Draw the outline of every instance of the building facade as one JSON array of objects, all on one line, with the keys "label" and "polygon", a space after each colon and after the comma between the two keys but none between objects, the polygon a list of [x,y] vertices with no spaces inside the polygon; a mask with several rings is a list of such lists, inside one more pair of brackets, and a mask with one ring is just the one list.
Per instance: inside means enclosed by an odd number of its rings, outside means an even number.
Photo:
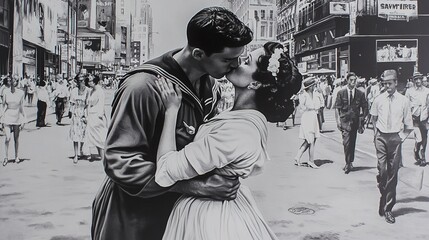
[{"label": "building facade", "polygon": [[300,70],[304,73],[310,73],[322,69],[339,77],[344,77],[348,72],[352,71],[365,78],[377,77],[386,69],[396,69],[399,74],[399,87],[404,88],[407,80],[414,71],[429,72],[429,58],[427,54],[429,46],[429,28],[423,26],[429,25],[429,19],[427,15],[429,11],[429,1],[421,0],[390,1],[386,0],[355,0],[341,1],[319,0],[298,0],[296,10],[298,14],[297,29],[294,35],[295,46],[294,51],[296,60],[300,66]]}]

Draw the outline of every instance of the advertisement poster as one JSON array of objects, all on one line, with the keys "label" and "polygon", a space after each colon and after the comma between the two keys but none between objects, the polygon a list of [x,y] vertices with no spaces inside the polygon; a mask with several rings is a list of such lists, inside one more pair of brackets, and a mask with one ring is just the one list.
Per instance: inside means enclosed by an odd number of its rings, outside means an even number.
[{"label": "advertisement poster", "polygon": [[335,15],[345,15],[350,14],[350,10],[349,5],[348,3],[340,2],[330,2],[330,14]]},{"label": "advertisement poster", "polygon": [[109,32],[112,36],[114,36],[113,27],[114,15],[113,17],[114,9],[114,0],[97,0],[96,5],[96,28],[101,31],[105,31]]},{"label": "advertisement poster", "polygon": [[79,0],[78,5],[78,26],[81,27],[89,27],[90,25],[90,15],[91,1],[89,0]]},{"label": "advertisement poster", "polygon": [[377,58],[377,62],[416,62],[418,58],[418,39],[390,39],[388,40],[376,40],[377,55],[376,53]]}]

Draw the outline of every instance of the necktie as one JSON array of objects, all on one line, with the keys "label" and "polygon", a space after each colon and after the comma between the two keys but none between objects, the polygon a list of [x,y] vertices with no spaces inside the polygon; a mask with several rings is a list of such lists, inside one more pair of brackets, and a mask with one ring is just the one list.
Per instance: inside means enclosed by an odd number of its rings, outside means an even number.
[{"label": "necktie", "polygon": [[351,105],[353,100],[352,90],[350,90],[349,99],[349,105]]},{"label": "necktie", "polygon": [[388,107],[387,124],[387,130],[390,131],[392,127],[391,114],[391,110],[392,106],[390,105],[392,105],[393,95],[389,95],[388,98]]}]

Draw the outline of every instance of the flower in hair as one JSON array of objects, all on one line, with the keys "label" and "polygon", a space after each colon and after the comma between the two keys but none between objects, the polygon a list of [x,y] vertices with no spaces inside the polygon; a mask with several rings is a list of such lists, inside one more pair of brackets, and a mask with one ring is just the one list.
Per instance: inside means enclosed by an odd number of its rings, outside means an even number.
[{"label": "flower in hair", "polygon": [[269,63],[267,69],[269,71],[272,73],[272,76],[276,77],[278,72],[279,72],[280,63],[279,60],[283,51],[283,49],[281,48],[276,48],[271,56],[269,60]]}]

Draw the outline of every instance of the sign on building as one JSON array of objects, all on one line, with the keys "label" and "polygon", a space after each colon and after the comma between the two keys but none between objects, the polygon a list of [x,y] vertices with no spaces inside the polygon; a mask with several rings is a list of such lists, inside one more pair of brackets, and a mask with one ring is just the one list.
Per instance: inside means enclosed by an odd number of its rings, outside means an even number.
[{"label": "sign on building", "polygon": [[412,18],[417,18],[418,14],[418,2],[416,1],[402,1],[382,0],[378,0],[378,16],[381,18],[385,18],[389,21],[390,20],[394,20],[409,21],[411,17]]},{"label": "sign on building", "polygon": [[388,39],[386,40],[376,40],[377,56],[377,62],[417,62],[418,56],[418,39]]},{"label": "sign on building", "polygon": [[346,15],[350,14],[350,11],[349,4],[345,2],[330,2],[330,14],[333,15]]}]

